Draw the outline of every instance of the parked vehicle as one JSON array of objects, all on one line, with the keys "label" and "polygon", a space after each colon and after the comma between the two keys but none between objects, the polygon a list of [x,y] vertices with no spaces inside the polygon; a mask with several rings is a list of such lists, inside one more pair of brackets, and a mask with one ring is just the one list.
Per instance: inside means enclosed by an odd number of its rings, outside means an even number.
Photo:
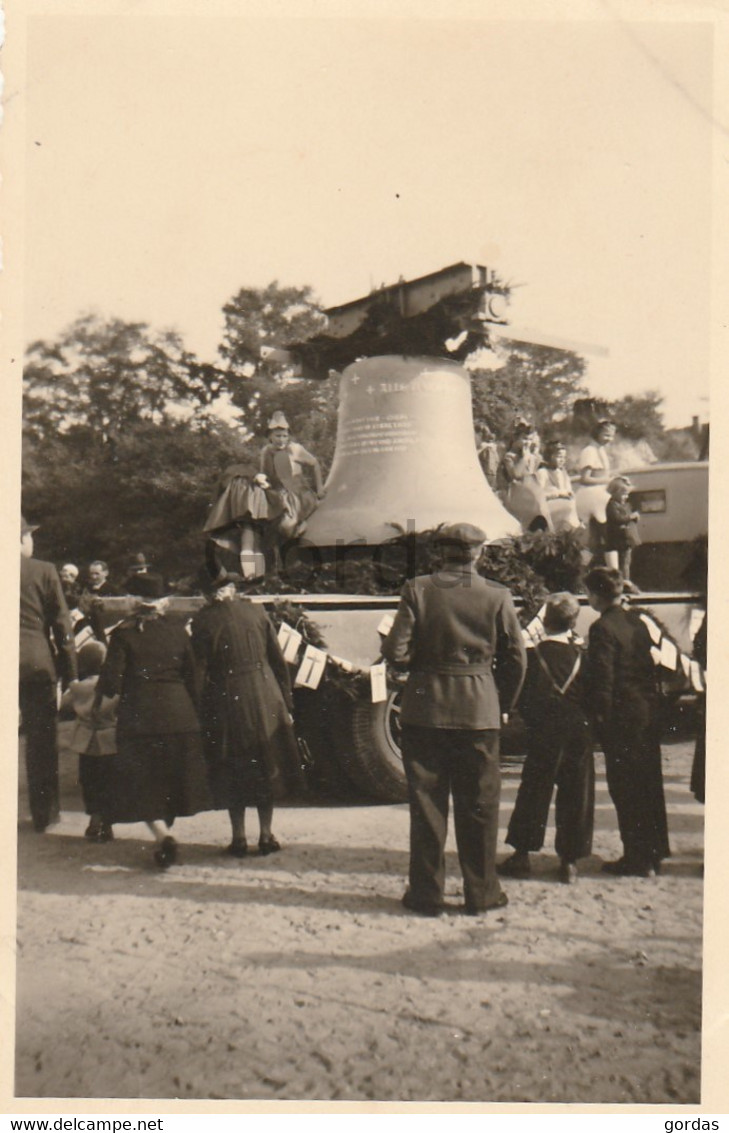
[{"label": "parked vehicle", "polygon": [[[393,681],[383,702],[372,703],[368,695],[322,697],[320,691],[297,690],[297,725],[318,779],[349,786],[350,792],[381,802],[402,802],[408,798],[400,747],[399,714],[401,687]],[[284,602],[298,606],[317,626],[331,655],[364,670],[378,660],[380,647],[378,628],[385,614],[396,612],[398,597],[317,594],[295,595],[281,595]],[[691,652],[691,611],[700,605],[696,594],[642,594],[637,601],[657,618],[684,652]],[[113,625],[132,608],[130,598],[103,599],[104,623]],[[169,616],[187,620],[201,606],[202,598],[171,598]],[[577,630],[584,637],[596,615],[583,596]],[[272,610],[278,599],[272,595],[251,598]],[[509,735],[505,735],[504,750],[514,749]]]},{"label": "parked vehicle", "polygon": [[705,547],[708,536],[708,461],[657,464],[625,471],[633,486],[630,497],[631,505],[641,515],[638,527],[641,543],[633,552],[632,577],[643,590],[689,589],[696,585],[693,575],[700,571],[699,558],[705,558]]}]

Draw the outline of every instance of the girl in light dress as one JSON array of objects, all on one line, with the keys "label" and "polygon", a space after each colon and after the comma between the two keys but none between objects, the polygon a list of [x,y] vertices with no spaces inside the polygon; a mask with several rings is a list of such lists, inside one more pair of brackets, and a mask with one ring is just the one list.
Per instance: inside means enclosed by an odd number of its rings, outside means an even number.
[{"label": "girl in light dress", "polygon": [[536,479],[543,493],[547,506],[552,526],[555,532],[577,529],[581,526],[575,506],[575,496],[570,477],[566,469],[566,447],[560,440],[554,440],[547,443],[545,450],[545,463],[536,473]]}]

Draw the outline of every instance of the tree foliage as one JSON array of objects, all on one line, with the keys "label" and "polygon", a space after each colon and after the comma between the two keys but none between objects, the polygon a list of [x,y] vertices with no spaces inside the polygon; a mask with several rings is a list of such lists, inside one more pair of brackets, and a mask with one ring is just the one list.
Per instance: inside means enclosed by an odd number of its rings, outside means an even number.
[{"label": "tree foliage", "polygon": [[203,538],[201,531],[222,466],[234,462],[240,455],[238,432],[221,423],[199,431],[179,422],[160,425],[145,420],[124,432],[113,447],[94,445],[86,432],[81,430],[48,438],[27,431],[24,440],[23,487],[23,511],[42,524],[37,539],[39,554],[58,560],[69,559],[82,565],[98,557],[108,561],[118,582],[125,576],[130,554],[141,550],[171,579],[192,572],[202,560]]},{"label": "tree foliage", "polygon": [[54,342],[39,340],[30,345],[24,370],[24,415],[26,424],[44,437],[85,429],[100,444],[119,437],[130,427],[145,421],[157,424],[174,416],[174,409],[195,408],[208,404],[221,387],[220,375],[214,368],[200,363],[184,347],[180,336],[174,331],[152,331],[145,323],[129,323],[88,314],[74,321]]},{"label": "tree foliage", "polygon": [[587,392],[582,384],[586,368],[584,359],[572,352],[528,343],[503,341],[499,348],[507,354],[506,364],[498,370],[472,369],[474,419],[477,426],[485,424],[502,440],[507,440],[516,417],[523,416],[534,422],[540,432],[547,434],[554,429],[554,425],[567,419],[575,402]]},{"label": "tree foliage", "polygon": [[278,380],[286,376],[289,369],[285,363],[261,356],[261,346],[272,346],[284,348],[290,344],[304,341],[322,331],[326,324],[326,319],[310,286],[280,286],[275,280],[262,289],[246,287],[240,289],[223,307],[224,329],[219,351],[230,374],[248,378],[256,376]]}]

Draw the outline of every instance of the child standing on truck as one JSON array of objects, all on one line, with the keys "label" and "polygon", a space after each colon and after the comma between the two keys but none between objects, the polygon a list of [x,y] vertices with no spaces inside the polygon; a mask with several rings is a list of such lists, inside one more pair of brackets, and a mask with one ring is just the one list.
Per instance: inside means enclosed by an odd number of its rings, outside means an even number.
[{"label": "child standing on truck", "polygon": [[606,507],[605,548],[605,562],[607,567],[620,570],[627,588],[636,590],[630,580],[632,549],[640,544],[637,526],[640,514],[632,509],[629,502],[629,494],[632,486],[627,476],[616,476],[609,483],[607,488],[610,499]]}]

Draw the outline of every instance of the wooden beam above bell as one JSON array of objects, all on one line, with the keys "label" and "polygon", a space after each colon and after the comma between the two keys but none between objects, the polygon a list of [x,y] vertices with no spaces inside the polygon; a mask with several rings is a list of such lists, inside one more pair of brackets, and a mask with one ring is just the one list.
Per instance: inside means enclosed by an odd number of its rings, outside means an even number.
[{"label": "wooden beam above bell", "polygon": [[[402,279],[395,284],[375,289],[369,295],[326,309],[327,330],[307,341],[290,345],[291,356],[300,359],[305,376],[325,378],[331,369],[340,371],[358,358],[385,354],[445,356],[460,360],[489,341],[489,325],[505,325],[510,289],[486,266],[461,262],[409,281]],[[454,351],[446,344],[454,339],[460,343]]]}]

